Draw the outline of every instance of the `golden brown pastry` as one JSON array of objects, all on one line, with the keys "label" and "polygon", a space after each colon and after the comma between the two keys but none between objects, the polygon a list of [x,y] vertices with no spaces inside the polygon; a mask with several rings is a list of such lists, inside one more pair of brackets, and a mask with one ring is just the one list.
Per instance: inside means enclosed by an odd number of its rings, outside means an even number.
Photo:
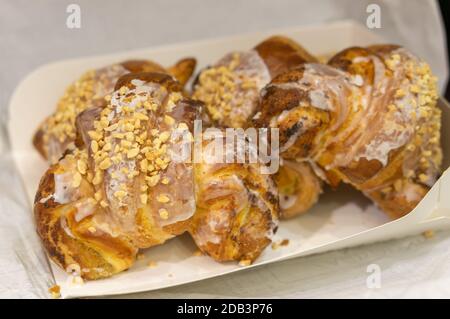
[{"label": "golden brown pastry", "polygon": [[75,127],[75,120],[78,114],[89,107],[104,105],[104,97],[112,92],[114,86],[119,77],[127,73],[150,72],[157,72],[168,73],[174,76],[184,85],[191,76],[194,71],[196,63],[195,59],[187,58],[178,62],[167,70],[158,64],[151,61],[139,60],[131,60],[120,63],[107,66],[96,70],[92,70],[85,73],[75,82],[68,87],[62,98],[58,102],[56,111],[42,123],[35,135],[33,140],[33,144],[43,157],[51,163],[56,162],[61,156],[67,148],[74,141],[76,132]]},{"label": "golden brown pastry", "polygon": [[[194,86],[193,98],[199,99],[205,103],[206,119],[211,121],[211,125],[219,127],[245,128],[251,125],[251,118],[259,116],[259,105],[260,91],[273,77],[303,63],[318,61],[295,41],[281,36],[273,36],[260,43],[252,50],[245,52],[233,52],[226,55],[213,66],[202,71],[199,76],[197,82]],[[321,191],[321,181],[311,172],[310,163],[294,164],[299,169],[292,169],[293,164],[286,168],[282,165],[276,176],[281,203],[281,217],[290,217],[305,212],[316,202]],[[294,174],[289,176],[285,174]]]},{"label": "golden brown pastry", "polygon": [[429,66],[404,48],[390,45],[383,45],[364,48],[350,48],[339,53],[331,59],[328,65],[307,63],[279,75],[263,90],[260,116],[254,121],[258,127],[276,127],[280,129],[280,143],[284,158],[306,161],[317,164],[317,171],[330,185],[335,186],[341,181],[348,183],[360,190],[392,217],[400,217],[410,212],[423,197],[436,180],[440,170],[442,155],[440,144],[440,111],[436,105],[438,96],[435,77],[431,73]]},{"label": "golden brown pastry", "polygon": [[[199,249],[219,261],[239,260],[245,263],[254,261],[271,241],[272,236],[276,229],[278,222],[278,198],[275,185],[270,175],[261,174],[261,164],[227,163],[222,159],[211,161],[214,156],[213,152],[205,150],[201,153],[201,161],[195,164],[195,182],[197,206],[197,210],[193,218],[189,232],[192,236]],[[226,140],[223,136],[224,150],[226,147]],[[204,145],[208,145],[208,141],[203,141]]]},{"label": "golden brown pastry", "polygon": [[55,263],[69,273],[73,272],[85,279],[96,279],[106,277],[124,270],[130,267],[134,261],[138,249],[131,241],[119,231],[119,226],[109,215],[106,209],[100,206],[95,199],[95,187],[86,177],[86,173],[81,175],[77,166],[84,170],[83,166],[87,159],[87,152],[76,149],[73,154],[68,154],[57,163],[52,165],[42,178],[35,199],[34,211],[38,234],[42,240],[48,254]]},{"label": "golden brown pastry", "polygon": [[264,41],[251,50],[240,52],[232,52],[226,55],[215,64],[200,73],[194,87],[193,98],[203,101],[206,105],[205,110],[215,127],[230,127],[239,128],[248,126],[250,118],[256,113],[259,99],[259,92],[274,77],[282,72],[305,62],[313,62],[317,60],[298,44],[288,38],[280,36],[274,36]]},{"label": "golden brown pastry", "polygon": [[[116,89],[104,108],[87,109],[79,115],[77,121],[83,148],[68,153],[44,175],[35,200],[35,212],[39,233],[51,257],[65,270],[74,260],[81,269],[89,269],[82,276],[89,279],[104,277],[129,267],[137,250],[159,244],[187,230],[195,207],[192,164],[171,161],[170,152],[178,152],[179,145],[172,138],[172,130],[179,128],[190,129],[198,111],[198,105],[183,96],[182,86],[168,75],[160,73],[135,73],[122,76],[116,84]],[[86,236],[95,243],[102,239],[106,242],[111,241],[111,247],[85,243]],[[67,246],[66,241],[72,234],[79,245]],[[103,268],[102,273],[91,269]],[[89,249],[78,249],[86,244]],[[78,229],[87,230],[81,234]],[[123,245],[128,249],[125,255]],[[105,269],[105,259],[109,263]],[[115,240],[120,243],[112,245]]]},{"label": "golden brown pastry", "polygon": [[319,196],[322,191],[322,187],[321,182],[309,164],[304,162],[299,162],[284,160],[278,171],[273,177],[278,188],[280,211],[280,218],[287,219],[307,212],[317,201]]},{"label": "golden brown pastry", "polygon": [[[35,216],[39,234],[50,257],[64,269],[79,269],[82,277],[86,279],[96,279],[110,276],[130,267],[133,263],[138,250],[160,244],[186,231],[190,232],[196,241],[202,240],[206,246],[199,242],[199,248],[218,260],[254,260],[270,242],[270,233],[274,231],[277,220],[277,199],[268,176],[261,176],[257,167],[226,164],[221,172],[213,164],[193,164],[182,156],[186,146],[193,143],[192,134],[194,121],[197,117],[201,107],[200,102],[193,101],[183,95],[182,85],[165,73],[130,73],[119,78],[111,96],[106,97],[106,106],[86,109],[77,118],[77,147],[67,151],[63,157],[46,172],[41,181],[35,200]],[[219,206],[225,210],[220,212],[233,226],[234,233],[223,233],[217,228],[209,229],[209,235],[203,232],[217,216]],[[241,199],[247,193],[248,202],[243,210],[235,211],[239,206],[234,201],[235,184],[227,183],[225,172],[245,182],[239,190]],[[219,189],[230,195],[214,197],[214,193],[204,192],[208,187]],[[197,178],[206,172],[205,180]],[[218,242],[216,236],[216,230],[221,234]],[[207,243],[216,243],[213,247]]]}]

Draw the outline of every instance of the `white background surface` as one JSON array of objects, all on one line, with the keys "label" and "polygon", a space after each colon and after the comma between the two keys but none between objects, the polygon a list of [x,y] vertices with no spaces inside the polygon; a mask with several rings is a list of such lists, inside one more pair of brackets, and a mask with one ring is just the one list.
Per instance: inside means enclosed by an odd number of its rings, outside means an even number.
[{"label": "white background surface", "polygon": [[[310,1],[136,1],[10,1],[0,0],[0,107],[3,123],[7,119],[6,106],[13,89],[23,76],[41,64],[58,59],[119,51],[154,45],[297,25],[330,21],[345,18],[353,18],[365,23],[367,4],[377,1],[314,1],[314,8]],[[437,234],[433,239],[416,237],[297,259],[241,273],[160,291],[130,295],[134,297],[389,297],[450,297],[450,232]],[[17,228],[31,237],[32,227],[27,226],[25,197],[21,192],[21,186],[8,155],[2,152],[0,162],[0,297],[45,297],[45,285],[48,281],[44,268],[28,272],[21,262],[23,249],[39,249],[18,245]],[[408,46],[431,62],[435,71],[445,78],[446,62],[436,4],[432,1],[420,1],[382,1],[382,28],[378,31],[391,41]],[[76,2],[81,6],[82,29],[68,30],[65,25],[67,3]],[[368,289],[366,284],[368,264],[377,263],[381,269],[381,289]],[[2,132],[2,150],[6,149],[4,132]]]}]

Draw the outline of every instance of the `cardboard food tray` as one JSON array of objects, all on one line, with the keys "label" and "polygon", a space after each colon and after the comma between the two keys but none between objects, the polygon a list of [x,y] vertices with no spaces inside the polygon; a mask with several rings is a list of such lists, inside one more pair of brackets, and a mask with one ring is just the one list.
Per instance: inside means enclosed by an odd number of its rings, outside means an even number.
[{"label": "cardboard food tray", "polygon": [[[448,170],[441,177],[421,202],[409,215],[394,221],[390,220],[366,198],[349,187],[343,186],[336,191],[326,190],[315,207],[304,216],[281,222],[274,241],[289,240],[289,244],[275,249],[268,247],[252,266],[242,267],[234,263],[218,263],[206,256],[193,256],[197,248],[187,234],[171,240],[163,245],[145,250],[143,258],[139,260],[127,271],[107,279],[76,284],[60,269],[52,263],[53,274],[64,298],[71,297],[119,294],[159,289],[214,277],[291,258],[415,234],[431,229],[450,228],[450,178]],[[34,131],[42,120],[54,111],[56,103],[68,85],[86,70],[133,58],[152,59],[164,65],[170,65],[180,57],[193,56],[199,61],[197,70],[215,61],[230,50],[247,50],[268,36],[275,34],[282,34],[293,38],[316,55],[328,55],[350,46],[357,45],[361,46],[385,42],[363,27],[349,20],[324,26],[297,27],[260,33],[165,46],[92,57],[61,61],[42,66],[26,77],[15,90],[10,105],[9,134],[15,161],[24,183],[31,206],[39,180],[47,166],[34,149],[31,142]],[[450,158],[450,126],[450,107],[442,98],[438,103],[443,110],[442,143],[444,150],[444,167],[448,169]],[[156,267],[147,267],[150,261],[157,262]]]}]

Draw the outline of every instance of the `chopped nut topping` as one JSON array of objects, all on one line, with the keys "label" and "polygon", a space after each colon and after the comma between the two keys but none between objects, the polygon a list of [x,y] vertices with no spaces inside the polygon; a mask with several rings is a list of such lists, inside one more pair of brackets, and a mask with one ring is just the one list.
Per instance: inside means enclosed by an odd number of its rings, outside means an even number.
[{"label": "chopped nut topping", "polygon": [[114,191],[114,196],[120,200],[122,200],[126,195],[127,197],[127,192],[122,190],[120,190],[115,192]]},{"label": "chopped nut topping", "polygon": [[[164,111],[171,110],[182,97],[181,93],[168,93],[162,85],[156,92],[144,83],[141,88],[123,87],[113,93],[106,106],[101,112],[100,118],[94,122],[94,129],[88,133],[92,140],[90,147],[94,164],[92,182],[96,187],[94,198],[104,208],[108,206],[101,183],[103,182],[104,174],[108,174],[114,182],[111,190],[114,197],[119,201],[119,205],[125,205],[124,200],[128,195],[130,181],[141,173],[146,183],[140,186],[139,200],[145,206],[149,201],[149,188],[154,187],[160,182],[161,174],[168,166],[171,160],[167,153],[168,145],[172,131],[172,126],[177,123],[171,116],[165,115],[162,122],[155,122],[163,125],[164,131],[160,132],[157,127],[150,128],[149,118],[154,118],[152,113],[160,107],[161,101],[167,101]],[[159,194],[156,199],[161,203],[167,203],[171,200],[166,194]],[[162,218],[168,217],[168,212],[163,209],[160,211]],[[163,183],[169,184],[168,178],[164,178]]]},{"label": "chopped nut topping", "polygon": [[102,197],[101,191],[97,191],[94,195],[95,200],[97,201],[101,201]]},{"label": "chopped nut topping", "polygon": [[117,79],[127,71],[119,65],[112,65],[95,71],[89,71],[82,75],[81,78],[69,86],[66,90],[62,98],[58,102],[56,111],[45,121],[43,129],[44,134],[43,138],[45,142],[53,139],[61,143],[67,143],[74,140],[76,134],[75,121],[77,116],[89,106],[93,100],[100,99],[111,90]]},{"label": "chopped nut topping", "polygon": [[153,176],[148,176],[145,178],[149,187],[153,187],[153,186],[157,185],[160,179],[160,175],[158,174],[157,174]]},{"label": "chopped nut topping", "polygon": [[102,137],[98,132],[94,131],[89,131],[88,134],[94,141],[98,141]]},{"label": "chopped nut topping", "polygon": [[240,261],[239,260],[239,265],[244,267],[247,266],[251,265],[252,263],[252,261],[247,259],[246,261],[245,259]]},{"label": "chopped nut topping", "polygon": [[132,149],[127,152],[127,156],[129,159],[132,158],[136,157],[139,153],[139,149],[137,148],[133,148],[135,149]]},{"label": "chopped nut topping", "polygon": [[141,193],[140,198],[141,203],[145,205],[146,203],[147,205],[148,195],[146,194],[142,194]]},{"label": "chopped nut topping", "polygon": [[107,202],[104,200],[103,199],[100,203],[101,207],[105,208],[109,206]]},{"label": "chopped nut topping", "polygon": [[56,299],[61,297],[60,290],[60,286],[56,285],[54,285],[48,289],[48,291],[51,295],[52,298]]},{"label": "chopped nut topping", "polygon": [[166,131],[166,132],[161,133],[159,138],[162,143],[166,142],[170,137],[170,133]]},{"label": "chopped nut topping", "polygon": [[143,120],[145,121],[148,120],[148,116],[142,113],[137,112],[135,115],[136,117],[136,119]]},{"label": "chopped nut topping", "polygon": [[430,239],[434,237],[434,231],[430,230],[428,230],[422,233],[422,234],[426,239]]},{"label": "chopped nut topping", "polygon": [[419,180],[424,183],[427,182],[428,178],[428,177],[427,175],[422,173],[422,174],[419,175]]},{"label": "chopped nut topping", "polygon": [[99,165],[99,167],[100,169],[105,170],[109,168],[112,164],[110,158],[105,158]]},{"label": "chopped nut topping", "polygon": [[164,116],[164,121],[167,125],[172,126],[175,122],[175,121],[171,116],[167,115]]},{"label": "chopped nut topping", "polygon": [[123,86],[119,89],[119,93],[122,95],[125,95],[128,91],[128,87],[124,86]]},{"label": "chopped nut topping", "polygon": [[197,249],[193,254],[193,256],[202,256],[203,254],[203,252],[201,250]]},{"label": "chopped nut topping", "polygon": [[399,179],[395,181],[394,184],[394,188],[396,192],[400,192],[402,188],[402,180]]},{"label": "chopped nut topping", "polygon": [[166,209],[162,208],[158,210],[159,215],[161,218],[162,219],[167,220],[169,217],[169,213]]},{"label": "chopped nut topping", "polygon": [[248,56],[252,56],[252,52],[246,53],[234,53],[225,57],[219,64],[214,67],[209,68],[201,72],[198,83],[193,94],[193,98],[203,101],[206,105],[206,109],[211,118],[216,121],[221,125],[232,127],[242,127],[254,110],[258,96],[258,81],[261,81],[260,76],[266,81],[270,81],[270,77],[264,78],[265,75],[259,73],[256,65],[250,65],[248,73],[239,67],[247,64]]},{"label": "chopped nut topping", "polygon": [[157,201],[161,203],[167,203],[171,200],[170,199],[167,195],[163,194],[159,194],[157,197]]},{"label": "chopped nut topping", "polygon": [[98,142],[96,140],[92,140],[91,143],[91,149],[93,153],[97,153],[99,149]]},{"label": "chopped nut topping", "polygon": [[80,186],[82,179],[82,177],[80,173],[79,172],[75,172],[74,176],[73,174],[72,187],[76,188]]},{"label": "chopped nut topping", "polygon": [[80,174],[85,175],[87,170],[87,165],[85,161],[80,159],[78,160],[77,161],[77,168],[80,173]]}]

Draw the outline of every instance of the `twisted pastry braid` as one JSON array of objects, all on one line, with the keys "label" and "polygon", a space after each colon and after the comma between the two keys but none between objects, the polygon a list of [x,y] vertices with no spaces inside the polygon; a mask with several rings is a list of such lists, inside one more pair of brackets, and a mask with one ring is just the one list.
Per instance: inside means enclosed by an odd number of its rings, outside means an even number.
[{"label": "twisted pastry braid", "polygon": [[[277,215],[276,197],[265,202],[271,191],[269,179],[259,176],[253,167],[225,165],[226,169],[243,180],[251,176],[255,183],[246,183],[239,191],[248,193],[248,200],[252,203],[265,203],[258,207],[249,204],[245,211],[229,211],[228,219],[238,233],[217,239],[215,232],[222,231],[213,227],[208,235],[196,231],[205,228],[194,223],[212,225],[209,220],[214,208],[226,203],[230,210],[239,204],[225,197],[215,197],[203,192],[209,176],[202,183],[195,177],[197,168],[215,175],[209,164],[203,163],[196,166],[189,162],[173,160],[173,155],[180,154],[185,145],[180,140],[179,131],[189,133],[193,131],[193,124],[202,105],[184,96],[182,86],[169,75],[160,73],[135,73],[122,76],[117,82],[113,94],[107,97],[104,108],[96,107],[85,110],[76,118],[77,136],[76,141],[77,147],[67,151],[65,155],[44,174],[35,199],[35,216],[39,234],[50,257],[65,270],[75,264],[80,269],[82,278],[95,279],[110,276],[130,267],[133,263],[138,250],[160,244],[188,230],[196,241],[202,240],[201,249],[217,260],[239,260],[243,258],[254,260],[271,240],[254,230],[261,229],[267,232],[275,228]],[[235,191],[235,184],[218,182],[214,185],[230,195]],[[212,211],[203,203],[211,204]],[[246,221],[246,215],[253,218]]]},{"label": "twisted pastry braid", "polygon": [[[220,127],[246,128],[251,125],[251,119],[259,110],[259,92],[273,78],[282,73],[303,63],[318,61],[296,42],[288,38],[280,36],[273,36],[263,41],[250,51],[242,52],[232,52],[226,55],[215,64],[200,73],[194,87],[193,98],[199,99],[205,103],[205,116],[213,126]],[[275,178],[278,186],[281,203],[281,218],[287,218],[305,212],[316,202],[321,191],[321,182],[312,171],[309,163],[292,163],[288,167],[282,164]]]},{"label": "twisted pastry braid", "polygon": [[67,88],[63,96],[59,101],[55,112],[42,123],[36,133],[33,139],[33,143],[35,147],[45,159],[52,163],[56,162],[61,156],[67,148],[74,140],[76,135],[75,122],[77,115],[86,109],[95,106],[100,106],[104,104],[104,97],[112,92],[115,84],[121,76],[128,73],[151,72],[159,72],[172,74],[184,85],[191,76],[194,71],[196,63],[195,59],[187,58],[178,62],[167,70],[155,62],[142,60],[131,60],[107,66],[96,70],[92,70],[85,73],[76,81]]},{"label": "twisted pastry braid", "polygon": [[75,272],[86,279],[96,279],[106,277],[129,268],[135,259],[137,248],[127,237],[120,233],[118,225],[109,215],[106,209],[100,206],[94,198],[95,190],[93,184],[82,174],[80,178],[77,164],[87,160],[87,151],[76,150],[73,154],[68,154],[57,163],[52,165],[42,178],[35,199],[34,211],[38,234],[42,240],[48,254],[54,262],[68,272]]},{"label": "twisted pastry braid", "polygon": [[[250,262],[257,258],[264,248],[270,244],[272,236],[276,229],[278,222],[278,199],[275,185],[269,175],[261,175],[261,165],[257,163],[251,164],[236,163],[228,164],[222,159],[211,162],[210,158],[215,157],[211,152],[203,151],[200,162],[195,164],[195,182],[197,205],[197,210],[195,214],[189,231],[200,250],[220,261],[239,260],[245,262]],[[228,142],[223,134],[223,144],[225,149]]]},{"label": "twisted pastry braid", "polygon": [[442,157],[440,145],[440,111],[436,105],[437,95],[436,78],[432,75],[428,65],[403,48],[389,45],[364,48],[350,48],[339,53],[330,60],[328,65],[307,63],[277,76],[262,92],[261,112],[254,122],[258,127],[278,127],[280,131],[280,146],[285,158],[308,161],[317,164],[316,172],[334,187],[341,181],[351,184],[370,198],[392,217],[400,217],[410,212],[424,196],[439,174]]}]

